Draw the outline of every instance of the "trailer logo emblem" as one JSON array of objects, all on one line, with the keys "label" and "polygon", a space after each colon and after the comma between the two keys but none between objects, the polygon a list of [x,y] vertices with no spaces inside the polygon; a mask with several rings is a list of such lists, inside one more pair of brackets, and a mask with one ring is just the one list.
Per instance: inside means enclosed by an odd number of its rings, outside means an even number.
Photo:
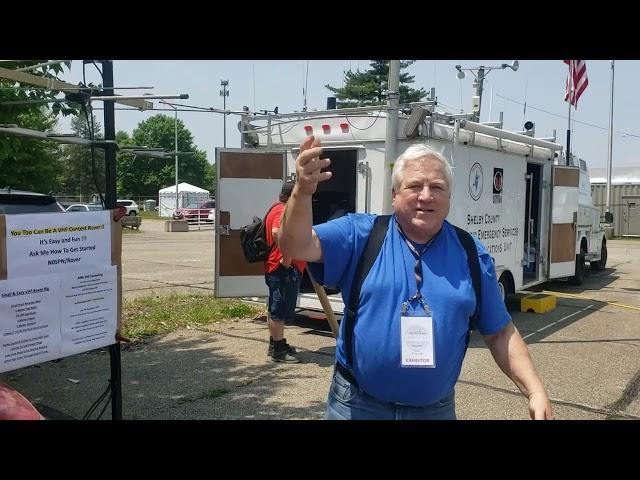
[{"label": "trailer logo emblem", "polygon": [[469,176],[469,191],[471,198],[477,201],[480,197],[482,193],[483,187],[483,173],[481,165],[479,163],[475,163],[471,168]]},{"label": "trailer logo emblem", "polygon": [[493,179],[493,203],[495,204],[502,203],[503,174],[503,168],[494,168]]}]

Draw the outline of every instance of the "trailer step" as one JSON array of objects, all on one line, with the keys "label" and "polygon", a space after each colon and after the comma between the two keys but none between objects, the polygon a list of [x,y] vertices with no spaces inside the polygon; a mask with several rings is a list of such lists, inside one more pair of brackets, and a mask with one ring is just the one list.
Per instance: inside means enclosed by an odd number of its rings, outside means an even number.
[{"label": "trailer step", "polygon": [[521,298],[520,307],[521,312],[534,312],[540,314],[550,311],[556,308],[556,297],[552,295],[538,293],[540,294],[528,295]]}]

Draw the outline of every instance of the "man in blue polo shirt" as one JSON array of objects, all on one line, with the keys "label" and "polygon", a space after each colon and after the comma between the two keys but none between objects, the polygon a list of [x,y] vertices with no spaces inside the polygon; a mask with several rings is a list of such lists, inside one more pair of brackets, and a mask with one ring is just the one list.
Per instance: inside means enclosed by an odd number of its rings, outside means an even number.
[{"label": "man in blue polo shirt", "polygon": [[[336,368],[328,397],[326,419],[455,419],[454,387],[459,376],[465,352],[470,319],[476,308],[476,300],[465,251],[452,225],[447,222],[452,176],[451,167],[443,156],[425,145],[412,145],[395,162],[392,177],[394,213],[390,219],[381,249],[361,287],[353,335],[345,335],[346,322],[342,322],[336,350]],[[318,158],[322,150],[318,140],[308,137],[302,144],[296,163],[297,181],[283,217],[278,240],[280,248],[292,257],[314,263],[308,265],[322,284],[340,287],[347,306],[358,262],[374,225],[375,215],[352,214],[312,227],[311,198],[319,182],[331,179],[331,172],[321,172],[331,161]],[[513,324],[501,298],[492,259],[482,244],[475,242],[480,267],[481,297],[476,327],[486,342],[497,364],[509,376],[528,399],[531,419],[552,419],[553,412],[548,396],[531,360],[527,347]],[[348,361],[346,338],[351,338],[352,362]]]}]

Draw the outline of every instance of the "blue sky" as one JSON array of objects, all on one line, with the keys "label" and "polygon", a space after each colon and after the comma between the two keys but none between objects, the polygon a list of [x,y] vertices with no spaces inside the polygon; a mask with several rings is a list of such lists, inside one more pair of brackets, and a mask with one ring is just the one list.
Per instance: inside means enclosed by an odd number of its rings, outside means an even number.
[{"label": "blue sky", "polygon": [[[245,105],[252,109],[272,109],[277,105],[280,112],[300,111],[303,106],[303,87],[307,78],[307,109],[324,109],[330,92],[323,85],[343,86],[344,71],[351,69],[363,71],[369,68],[369,60],[211,60],[187,61],[115,60],[114,65],[115,87],[154,86],[154,90],[119,90],[118,94],[190,94],[189,100],[174,100],[179,103],[223,109],[223,98],[219,95],[221,79],[229,80],[227,109],[240,110]],[[498,120],[499,112],[504,111],[504,127],[511,131],[522,130],[525,119],[536,123],[536,137],[548,137],[556,128],[558,143],[566,144],[568,104],[564,100],[564,90],[568,67],[560,60],[519,60],[520,68],[515,72],[510,69],[491,71],[486,78],[483,96],[481,121]],[[610,62],[606,60],[586,60],[589,85],[579,101],[577,112],[573,112],[572,152],[585,159],[591,167],[605,167],[607,162],[610,85]],[[633,92],[640,79],[640,61],[615,61],[613,166],[639,166],[640,160],[637,150],[640,145],[640,125],[636,117],[639,102]],[[473,76],[469,72],[463,81],[456,78],[455,64],[470,68],[511,63],[512,59],[495,60],[418,60],[407,70],[415,76],[414,87],[435,88],[440,108],[451,112],[470,111]],[[179,117],[193,134],[196,146],[206,151],[210,162],[214,161],[214,148],[223,145],[223,114],[179,112]],[[145,112],[116,110],[116,128],[131,133],[139,122],[159,112]],[[239,147],[238,116],[230,115],[227,119],[227,147]],[[82,80],[82,61],[73,61],[71,70],[63,75],[64,79],[75,84]],[[100,83],[99,74],[92,65],[86,65],[87,82]],[[60,120],[59,131],[69,132],[69,120]],[[166,108],[155,100],[154,107]],[[102,110],[97,112],[101,124]],[[170,115],[174,112],[160,112]]]}]

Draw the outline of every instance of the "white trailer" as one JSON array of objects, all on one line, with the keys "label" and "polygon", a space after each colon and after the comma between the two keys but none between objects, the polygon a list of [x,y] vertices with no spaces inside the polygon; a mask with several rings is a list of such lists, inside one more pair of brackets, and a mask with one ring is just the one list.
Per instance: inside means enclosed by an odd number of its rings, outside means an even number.
[{"label": "white trailer", "polygon": [[[399,114],[397,133],[397,154],[413,143],[425,143],[440,151],[451,163],[454,174],[449,221],[480,239],[495,259],[496,271],[504,295],[553,279],[568,277],[573,283],[582,284],[586,261],[595,269],[603,269],[606,263],[606,241],[597,209],[592,206],[588,174],[584,160],[575,159],[576,165],[566,166],[561,144],[469,121],[470,115],[451,115],[435,112],[435,103],[410,105],[411,112]],[[217,217],[215,268],[215,295],[221,297],[259,297],[268,295],[261,264],[249,264],[244,261],[239,240],[239,230],[255,216],[262,216],[277,197],[282,180],[295,175],[294,164],[300,142],[311,133],[319,138],[331,162],[332,178],[320,184],[313,198],[314,224],[351,212],[389,213],[385,177],[391,175],[390,165],[385,166],[385,137],[387,118],[384,107],[369,107],[253,117],[246,115],[239,124],[243,137],[243,149],[216,149],[217,183]],[[309,280],[303,282],[299,307],[321,309]],[[343,311],[342,298],[334,293],[329,297],[334,311]]]}]

